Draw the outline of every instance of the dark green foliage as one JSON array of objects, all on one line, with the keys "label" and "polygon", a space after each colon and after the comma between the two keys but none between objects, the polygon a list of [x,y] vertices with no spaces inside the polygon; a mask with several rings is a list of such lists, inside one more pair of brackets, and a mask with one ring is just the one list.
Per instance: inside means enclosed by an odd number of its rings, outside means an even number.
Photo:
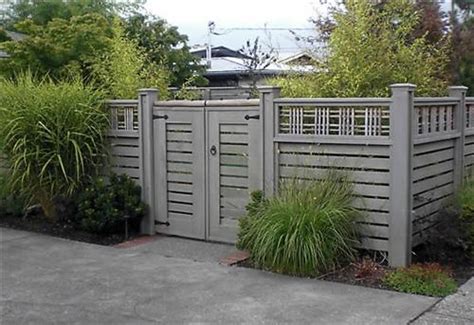
[{"label": "dark green foliage", "polygon": [[0,73],[8,77],[13,77],[21,71],[33,71],[39,75],[47,75],[56,80],[63,80],[68,78],[72,75],[79,75],[86,80],[90,79],[90,67],[98,55],[105,52],[109,48],[112,35],[110,21],[98,14],[88,14],[80,16],[75,16],[68,20],[57,18],[49,22],[44,26],[34,24],[32,20],[25,20],[17,24],[18,29],[27,35],[23,41],[9,41],[2,43],[5,51],[11,56],[7,59],[0,60]]},{"label": "dark green foliage", "polygon": [[327,173],[323,179],[318,181],[302,181],[295,179],[281,184],[278,195],[270,198],[263,198],[261,192],[253,193],[251,203],[247,206],[248,216],[241,219],[238,246],[249,251],[252,259],[256,266],[284,273],[305,276],[314,276],[339,266],[353,258],[354,251],[352,246],[356,241],[356,237],[354,220],[358,214],[357,210],[352,207],[353,199],[353,187],[347,175],[332,171]]},{"label": "dark green foliage", "polygon": [[387,274],[384,279],[384,283],[391,288],[398,291],[415,294],[419,294],[439,297],[443,297],[453,293],[457,290],[457,285],[455,281],[451,276],[450,272],[445,269],[436,263],[428,263],[426,264],[415,264],[407,268],[401,268]]},{"label": "dark green foliage", "polygon": [[124,231],[125,223],[125,218],[127,215],[129,224],[133,228],[137,228],[145,212],[145,205],[141,201],[141,188],[131,179],[125,175],[112,175],[109,180],[102,178],[98,178],[88,186],[77,196],[76,203],[78,211],[76,217],[76,221],[80,228],[87,231],[97,233],[116,233]]},{"label": "dark green foliage", "polygon": [[474,259],[474,178],[472,178],[467,180],[462,189],[459,196],[460,198],[461,211],[460,220],[462,224],[463,234],[467,247],[470,252],[471,258]]},{"label": "dark green foliage", "polygon": [[204,71],[203,67],[199,65],[199,60],[189,52],[189,48],[187,44],[188,39],[186,35],[180,34],[177,27],[169,25],[166,21],[155,16],[140,14],[135,14],[127,19],[125,23],[125,28],[127,36],[136,42],[145,52],[149,60],[158,66],[162,66],[166,67],[170,74],[171,78],[170,82],[172,86],[181,86],[187,81],[193,79],[193,86],[201,86],[206,84],[206,80],[201,77],[197,77]]},{"label": "dark green foliage", "polygon": [[25,207],[26,201],[19,195],[14,193],[8,183],[8,178],[4,175],[0,175],[0,217],[5,216],[21,216]]},{"label": "dark green foliage", "polygon": [[73,17],[93,13],[95,13],[105,17],[110,18],[117,14],[127,12],[138,7],[130,1],[121,2],[102,0],[70,0],[66,1],[60,0],[35,0],[31,1],[20,1],[16,4],[12,6],[5,23],[9,30],[15,30],[15,24],[30,18],[35,25],[44,26],[56,18],[68,20]]}]

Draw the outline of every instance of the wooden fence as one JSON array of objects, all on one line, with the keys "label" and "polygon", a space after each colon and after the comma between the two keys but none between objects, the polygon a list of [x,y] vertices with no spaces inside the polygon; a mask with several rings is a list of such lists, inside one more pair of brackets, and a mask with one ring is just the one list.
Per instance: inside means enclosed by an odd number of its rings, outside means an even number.
[{"label": "wooden fence", "polygon": [[[301,99],[279,98],[279,88],[261,87],[257,115],[245,115],[246,123],[241,118],[228,116],[227,126],[232,122],[245,128],[250,119],[259,119],[259,134],[250,136],[249,132],[224,135],[247,140],[234,144],[246,149],[249,143],[262,141],[259,162],[251,168],[245,163],[245,174],[233,176],[237,183],[226,185],[239,187],[244,179],[238,178],[252,174],[262,178],[260,187],[268,196],[276,192],[281,181],[295,177],[305,180],[319,179],[328,168],[349,171],[356,191],[355,206],[363,212],[363,217],[358,223],[362,248],[388,252],[390,263],[395,266],[410,264],[411,249],[426,239],[430,229],[436,225],[439,214],[446,205],[450,204],[466,173],[474,168],[474,98],[465,98],[466,87],[450,87],[449,97],[429,98],[414,98],[415,85],[406,84],[391,85],[392,98],[351,98]],[[189,132],[202,128],[202,133],[187,133],[189,142],[197,141],[200,145],[185,153],[192,161],[207,156],[208,147],[217,138],[217,151],[236,150],[220,138],[219,132],[207,139],[209,132],[216,120],[207,120],[209,113],[220,106],[224,117],[228,109],[244,114],[246,107],[257,104],[239,100],[176,101],[170,104],[156,101],[156,90],[143,90],[138,100],[110,101],[112,120],[111,140],[114,171],[127,174],[139,181],[144,189],[144,200],[153,207],[158,201],[163,205],[170,204],[165,197],[160,197],[162,190],[156,184],[156,174],[164,167],[165,172],[161,178],[167,177],[168,155],[160,158],[166,165],[157,165],[155,160],[160,127],[176,126],[177,121],[196,121],[184,112],[189,106],[203,124],[188,122]],[[152,226],[156,223],[169,226],[166,215],[158,218],[153,208],[144,228],[148,234],[163,228]],[[195,184],[205,193],[213,172],[204,168],[202,174],[204,184]],[[218,164],[214,168],[244,172],[232,166]],[[176,115],[177,120],[171,121],[166,113],[174,110],[183,112]],[[204,195],[203,200],[207,202],[202,209],[204,215],[213,210]],[[202,164],[212,165],[210,158],[206,158]],[[163,146],[169,145],[166,138]],[[168,137],[167,130],[162,136]]]},{"label": "wooden fence", "polygon": [[[198,218],[208,218],[198,225],[203,239],[224,240],[236,232],[236,220],[243,215],[246,199],[251,190],[260,189],[270,196],[276,192],[281,181],[295,177],[305,180],[318,179],[328,168],[349,171],[356,191],[355,206],[363,212],[363,217],[358,223],[362,248],[388,252],[390,265],[399,266],[410,264],[411,249],[425,240],[430,231],[436,224],[442,208],[451,203],[466,174],[474,171],[474,98],[466,97],[466,87],[450,87],[449,97],[429,98],[414,98],[415,85],[406,84],[391,85],[392,94],[391,98],[350,98],[300,99],[280,98],[279,88],[261,87],[259,99],[181,101],[165,102],[157,100],[157,90],[142,90],[136,100],[108,100],[111,115],[110,146],[113,172],[127,174],[142,185],[144,201],[151,206],[150,213],[144,221],[143,231],[150,234],[167,228],[175,230],[166,233],[180,234],[181,229],[172,227],[184,223],[189,216],[185,236]],[[158,184],[164,180],[169,188],[170,177],[174,177],[173,188],[162,189]],[[184,190],[190,186],[184,179],[190,175],[200,184],[191,183],[192,191]],[[185,207],[187,212],[181,215],[169,210],[180,206]],[[183,171],[169,169],[178,163],[182,165]],[[5,164],[0,156],[0,171],[5,172]],[[199,196],[180,203],[194,193]],[[239,207],[229,206],[229,202],[238,203]],[[186,161],[176,161],[177,157]]]}]

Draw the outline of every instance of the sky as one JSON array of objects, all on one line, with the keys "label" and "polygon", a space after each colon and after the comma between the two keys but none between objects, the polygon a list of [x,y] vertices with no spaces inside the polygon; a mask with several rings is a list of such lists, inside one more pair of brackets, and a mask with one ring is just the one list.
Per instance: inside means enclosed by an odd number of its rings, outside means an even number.
[{"label": "sky", "polygon": [[278,48],[283,52],[297,52],[305,45],[297,43],[292,35],[288,30],[280,31],[269,30],[265,31],[232,30],[232,28],[275,28],[305,28],[309,30],[293,30],[302,35],[309,35],[313,33],[308,19],[324,12],[324,7],[319,4],[319,0],[293,0],[289,1],[261,0],[217,1],[207,0],[148,0],[145,7],[152,13],[164,18],[171,24],[179,27],[181,33],[188,35],[190,45],[207,43],[208,37],[208,21],[215,21],[215,31],[221,35],[212,35],[211,42],[212,46],[223,45],[237,50],[242,47],[245,42],[259,36],[261,42]]},{"label": "sky", "polygon": [[[327,13],[327,6],[320,3],[333,3],[338,0],[241,0],[237,1],[215,0],[148,0],[145,6],[148,11],[167,20],[172,25],[178,26],[180,32],[189,36],[189,46],[197,44],[204,45],[208,40],[208,21],[215,21],[215,31],[221,35],[211,35],[211,42],[213,46],[223,45],[236,50],[240,49],[247,40],[252,40],[258,36],[262,44],[276,49],[284,56],[304,50],[307,44],[303,42],[296,42],[294,37],[288,30],[278,31],[270,30],[264,31],[232,30],[232,28],[279,28],[305,28],[309,30],[294,30],[298,35],[307,36],[314,34],[311,24],[308,20],[312,17],[318,17]],[[445,0],[441,2],[444,9],[449,8],[451,0]]]}]

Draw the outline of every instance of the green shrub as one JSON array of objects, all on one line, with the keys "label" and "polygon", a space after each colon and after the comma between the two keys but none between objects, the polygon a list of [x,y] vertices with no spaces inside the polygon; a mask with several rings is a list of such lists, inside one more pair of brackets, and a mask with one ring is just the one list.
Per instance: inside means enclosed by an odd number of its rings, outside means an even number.
[{"label": "green shrub", "polygon": [[320,181],[300,181],[295,179],[282,183],[278,194],[270,198],[263,198],[262,194],[257,192],[252,195],[252,200],[248,207],[248,215],[241,220],[240,227],[238,246],[249,251],[252,259],[256,266],[288,274],[306,276],[313,276],[334,268],[353,258],[354,251],[352,247],[356,240],[354,220],[358,214],[357,210],[352,207],[353,199],[353,187],[349,180],[347,175],[337,172],[331,171]]},{"label": "green shrub", "polygon": [[474,256],[474,178],[472,177],[465,181],[465,183],[459,195],[461,208],[460,222],[462,223],[462,229],[464,229],[467,246],[470,251],[472,259]]},{"label": "green shrub", "polygon": [[13,193],[11,188],[8,182],[8,178],[4,175],[0,175],[0,217],[5,216],[21,216],[25,207],[26,202],[20,195]]},{"label": "green shrub", "polygon": [[125,219],[127,215],[129,224],[132,228],[138,227],[141,219],[145,212],[145,207],[141,200],[141,191],[140,186],[136,185],[132,179],[125,175],[112,175],[109,180],[102,178],[98,178],[83,190],[77,197],[76,202],[78,212],[76,217],[76,221],[80,228],[87,231],[97,233],[116,233],[124,231]]},{"label": "green shrub", "polygon": [[398,291],[415,294],[420,294],[432,296],[443,297],[453,293],[457,290],[457,285],[455,281],[451,276],[450,272],[445,269],[436,263],[428,263],[426,264],[415,264],[407,268],[401,268],[387,274],[384,279],[384,283],[391,288]]},{"label": "green shrub", "polygon": [[46,215],[52,219],[56,219],[56,212],[53,200],[59,196],[70,196],[88,180],[88,176],[95,174],[103,163],[106,152],[105,133],[109,125],[108,118],[103,105],[102,93],[84,85],[80,80],[55,83],[46,77],[38,81],[29,73],[25,73],[12,80],[0,78],[0,140],[0,144],[10,166],[13,188],[41,204]]}]

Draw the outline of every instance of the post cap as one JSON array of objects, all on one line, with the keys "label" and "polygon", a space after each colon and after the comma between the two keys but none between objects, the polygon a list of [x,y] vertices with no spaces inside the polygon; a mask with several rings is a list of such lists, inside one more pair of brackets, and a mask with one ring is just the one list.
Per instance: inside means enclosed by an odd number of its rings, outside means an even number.
[{"label": "post cap", "polygon": [[145,92],[158,92],[159,90],[155,88],[141,88],[143,89],[138,89],[138,92],[142,93]]},{"label": "post cap", "polygon": [[397,83],[395,84],[391,84],[390,87],[392,89],[398,89],[402,88],[413,89],[417,88],[415,84],[407,83]]},{"label": "post cap", "polygon": [[469,88],[465,86],[459,85],[461,86],[449,86],[448,89],[450,91],[455,91],[453,90],[462,91],[467,91]]},{"label": "post cap", "polygon": [[277,86],[258,86],[257,89],[259,92],[264,93],[268,93],[276,91],[280,91],[281,89],[281,87]]}]

